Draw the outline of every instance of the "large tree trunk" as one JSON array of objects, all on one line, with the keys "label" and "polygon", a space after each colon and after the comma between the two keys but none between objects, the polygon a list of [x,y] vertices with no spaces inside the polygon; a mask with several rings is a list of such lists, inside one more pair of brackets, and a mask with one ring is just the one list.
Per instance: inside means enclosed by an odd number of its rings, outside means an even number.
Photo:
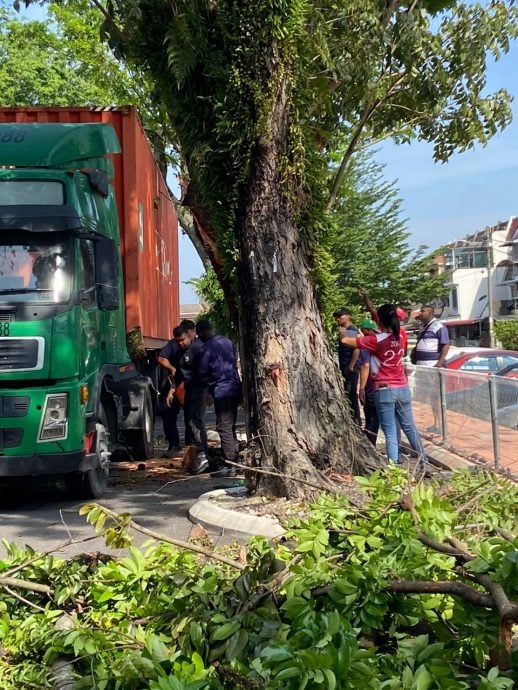
[{"label": "large tree trunk", "polygon": [[355,470],[373,456],[372,447],[356,429],[346,406],[343,384],[325,335],[316,301],[305,249],[297,223],[298,208],[281,180],[281,162],[287,153],[288,97],[285,83],[279,80],[279,89],[271,111],[269,140],[258,143],[252,166],[252,176],[243,195],[236,230],[240,252],[238,268],[241,324],[246,396],[249,406],[250,430],[261,447],[263,468],[287,474],[288,480],[258,474],[258,490],[280,496],[300,497],[308,494],[308,486],[300,483],[301,478],[324,486],[326,479],[317,470]]}]

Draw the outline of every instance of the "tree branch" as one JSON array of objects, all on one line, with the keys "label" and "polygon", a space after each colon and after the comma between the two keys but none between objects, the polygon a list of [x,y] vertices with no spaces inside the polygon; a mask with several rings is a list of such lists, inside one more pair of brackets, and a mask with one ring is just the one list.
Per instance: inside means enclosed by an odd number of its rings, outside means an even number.
[{"label": "tree branch", "polygon": [[454,581],[418,581],[392,580],[388,586],[389,590],[396,593],[419,594],[448,594],[458,596],[472,604],[488,608],[497,608],[493,597],[483,593],[463,583]]},{"label": "tree branch", "polygon": [[125,38],[124,32],[121,29],[115,22],[113,18],[109,14],[106,9],[102,6],[98,0],[90,0],[90,4],[96,9],[99,10],[104,17],[106,21],[117,36],[121,40]]},{"label": "tree branch", "polygon": [[41,612],[45,612],[45,609],[15,592],[8,586],[3,584],[5,591],[16,599],[24,604],[37,610]]},{"label": "tree branch", "polygon": [[[450,555],[466,563],[475,559],[475,556],[468,551],[466,545],[455,537],[448,537],[449,544],[438,542],[424,534],[419,528],[418,517],[412,499],[409,495],[403,495],[400,501],[401,508],[408,510],[411,514],[416,530],[418,539],[423,543],[436,551]],[[472,580],[483,586],[490,594],[495,606],[498,610],[500,617],[502,621],[518,621],[518,604],[509,600],[502,586],[485,573],[479,573],[473,572],[469,574]]]},{"label": "tree branch", "polygon": [[203,265],[206,271],[211,267],[211,261],[207,251],[197,232],[193,216],[189,208],[183,204],[182,200],[177,197],[168,184],[167,186],[168,192],[175,206],[179,222],[181,227],[194,246]]},{"label": "tree branch", "polygon": [[98,538],[96,534],[93,536],[76,539],[71,538],[46,551],[35,554],[33,557],[4,572],[4,577],[11,577],[18,572],[23,570],[32,564],[53,553],[60,551],[68,546],[81,543],[81,544]]},{"label": "tree branch", "polygon": [[[336,202],[340,185],[351,158],[355,151],[357,143],[366,125],[372,116],[387,100],[394,93],[394,89],[403,81],[407,75],[406,70],[402,74],[398,74],[397,78],[388,89],[384,97],[378,100],[371,97],[367,102],[364,107],[351,139],[335,177],[325,210],[329,213]],[[400,3],[400,0],[389,0],[381,21],[380,26],[383,33],[389,24]],[[409,14],[415,9],[417,2],[413,1],[406,13]],[[378,83],[384,75],[383,69]]]},{"label": "tree branch", "polygon": [[[178,547],[203,555],[209,559],[218,561],[225,564],[240,570],[244,570],[246,566],[239,562],[225,557],[186,541],[172,538],[165,535],[146,528],[142,526],[130,519],[127,525],[136,531],[151,537],[156,540],[171,544]],[[95,503],[89,505],[100,508],[105,513],[117,522],[122,519],[119,514],[99,504]]]},{"label": "tree branch", "polygon": [[246,471],[292,480],[316,489],[320,491],[337,494],[343,493],[335,485],[330,482],[326,486],[307,481],[299,478],[293,478],[286,474],[249,466],[231,461],[224,461],[229,465]]},{"label": "tree branch", "polygon": [[22,580],[17,578],[9,577],[0,577],[0,586],[9,587],[13,587],[26,590],[44,594],[51,597],[52,590],[49,586],[30,581]]},{"label": "tree branch", "polygon": [[359,120],[349,144],[345,152],[338,170],[335,176],[330,194],[325,208],[326,212],[330,212],[336,202],[340,185],[351,158],[355,151],[356,145],[362,133],[364,128],[375,109],[374,99],[370,99],[365,105]]}]

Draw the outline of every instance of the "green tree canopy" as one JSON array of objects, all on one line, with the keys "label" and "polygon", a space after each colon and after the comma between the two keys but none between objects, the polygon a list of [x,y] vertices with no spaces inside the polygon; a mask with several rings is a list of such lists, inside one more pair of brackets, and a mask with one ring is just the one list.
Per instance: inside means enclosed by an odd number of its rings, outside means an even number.
[{"label": "green tree canopy", "polygon": [[367,290],[375,304],[390,303],[409,305],[430,300],[440,296],[444,291],[443,285],[444,277],[431,273],[432,257],[427,254],[424,245],[412,251],[408,243],[410,235],[402,211],[398,188],[395,183],[386,181],[383,176],[383,166],[374,161],[373,156],[363,153],[354,157],[344,178],[322,243],[330,256],[329,269],[332,281],[324,306],[327,317],[333,309],[342,304],[352,306],[364,303],[357,290],[359,285]]},{"label": "green tree canopy", "polygon": [[19,17],[5,7],[0,9],[0,102],[3,107],[28,106],[100,106],[132,104],[137,106],[145,127],[158,151],[163,151],[172,138],[172,131],[167,129],[167,118],[153,98],[151,83],[141,70],[121,63],[107,43],[99,41],[102,15],[88,0],[75,0],[66,3],[48,2],[46,19],[30,20]]}]

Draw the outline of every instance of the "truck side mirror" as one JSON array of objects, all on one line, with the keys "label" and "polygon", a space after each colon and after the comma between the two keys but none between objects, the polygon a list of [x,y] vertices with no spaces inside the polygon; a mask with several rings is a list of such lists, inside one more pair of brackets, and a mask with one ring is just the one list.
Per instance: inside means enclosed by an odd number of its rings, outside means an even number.
[{"label": "truck side mirror", "polygon": [[120,305],[119,296],[119,279],[118,252],[113,240],[105,238],[101,238],[96,240],[94,244],[95,260],[95,280],[97,288],[97,301],[99,309],[103,311],[109,311],[118,309]]}]

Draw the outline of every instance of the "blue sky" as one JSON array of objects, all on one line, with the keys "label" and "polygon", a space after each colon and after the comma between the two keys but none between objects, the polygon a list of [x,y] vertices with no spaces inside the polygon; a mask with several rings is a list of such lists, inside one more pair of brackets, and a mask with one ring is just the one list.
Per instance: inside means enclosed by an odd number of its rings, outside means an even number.
[{"label": "blue sky", "polygon": [[478,146],[473,150],[455,156],[446,164],[434,163],[431,145],[421,142],[398,146],[388,142],[379,149],[376,159],[386,164],[385,173],[388,179],[397,181],[403,203],[402,216],[408,219],[408,228],[411,234],[410,242],[413,247],[423,243],[434,248],[446,242],[518,214],[518,47],[515,43],[509,53],[498,62],[490,65],[488,71],[488,90],[492,92],[503,86],[516,99],[513,103],[513,122],[501,133],[492,138],[486,147]]},{"label": "blue sky", "polygon": [[[473,150],[455,156],[446,164],[437,164],[433,162],[432,146],[421,142],[398,146],[388,142],[379,147],[376,157],[379,162],[385,164],[386,179],[396,181],[403,201],[402,216],[407,219],[407,226],[410,233],[409,243],[412,248],[423,243],[432,249],[452,240],[518,214],[518,47],[515,43],[509,53],[498,62],[490,65],[488,71],[488,92],[503,87],[517,100],[513,103],[514,121],[506,130],[492,139],[486,147],[478,146]],[[180,233],[180,299],[183,304],[197,301],[194,291],[184,281],[202,274],[203,268],[190,241]],[[40,7],[34,6],[29,9],[28,15],[40,19],[43,13]],[[11,5],[10,1],[0,0],[0,4]]]}]

